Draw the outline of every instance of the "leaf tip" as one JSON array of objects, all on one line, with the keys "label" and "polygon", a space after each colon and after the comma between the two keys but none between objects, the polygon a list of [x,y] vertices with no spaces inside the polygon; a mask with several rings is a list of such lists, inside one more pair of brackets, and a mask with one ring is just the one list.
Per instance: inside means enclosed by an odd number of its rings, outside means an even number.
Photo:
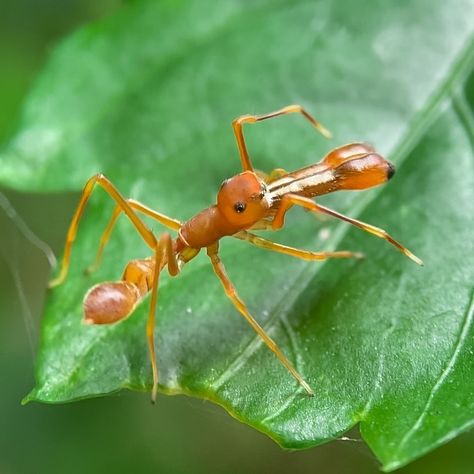
[{"label": "leaf tip", "polygon": [[35,391],[33,390],[24,397],[20,402],[21,406],[25,406],[26,405],[35,399],[35,395],[34,397]]}]

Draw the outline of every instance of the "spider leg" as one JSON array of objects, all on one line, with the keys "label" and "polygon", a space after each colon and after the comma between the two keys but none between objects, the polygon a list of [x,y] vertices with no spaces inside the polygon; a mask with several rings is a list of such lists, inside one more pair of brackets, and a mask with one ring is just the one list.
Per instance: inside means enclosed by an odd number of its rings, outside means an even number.
[{"label": "spider leg", "polygon": [[321,260],[325,260],[329,258],[356,258],[358,259],[363,258],[363,254],[358,252],[344,251],[328,251],[316,252],[300,249],[270,241],[247,231],[241,231],[233,236],[241,240],[245,240],[258,247],[298,258],[309,261]]},{"label": "spider leg", "polygon": [[53,287],[62,283],[67,275],[70,263],[71,249],[76,236],[80,219],[84,211],[86,205],[94,189],[96,184],[103,188],[121,208],[126,214],[143,239],[150,248],[155,249],[157,241],[153,233],[137,215],[110,180],[102,174],[97,174],[88,180],[84,188],[78,205],[72,219],[68,232],[60,272],[58,276],[50,282],[49,287]]},{"label": "spider leg", "polygon": [[214,270],[221,282],[228,297],[236,308],[258,334],[267,346],[275,355],[297,381],[302,386],[309,396],[315,396],[312,389],[286,357],[277,345],[253,317],[245,304],[238,295],[234,286],[230,280],[222,263],[218,255],[218,245],[217,243],[207,248],[207,253],[211,261]]},{"label": "spider leg", "polygon": [[156,359],[156,355],[154,339],[155,325],[155,317],[158,294],[158,284],[161,271],[166,264],[168,265],[168,270],[171,276],[175,276],[179,273],[179,269],[175,252],[172,245],[172,239],[168,233],[164,233],[160,238],[156,247],[154,257],[155,263],[151,286],[151,298],[147,323],[146,328],[146,332],[153,377],[153,383],[151,400],[153,404],[156,400],[158,385],[158,369]]},{"label": "spider leg", "polygon": [[307,112],[302,106],[296,104],[284,107],[276,111],[262,115],[244,115],[237,118],[232,122],[232,124],[239,151],[243,169],[245,171],[254,171],[254,170],[249,157],[243,134],[243,124],[250,123],[254,123],[268,119],[292,113],[301,113],[321,134],[327,138],[331,138],[331,133]]},{"label": "spider leg", "polygon": [[423,265],[422,260],[417,257],[405,247],[384,230],[374,226],[346,216],[324,206],[318,204],[308,198],[294,194],[286,194],[283,198],[273,221],[272,226],[274,230],[281,228],[284,223],[284,218],[287,211],[294,205],[298,205],[310,210],[327,214],[345,221],[361,229],[387,241],[393,245],[417,264]]},{"label": "spider leg", "polygon": [[[127,204],[133,209],[150,217],[158,221],[165,226],[173,230],[179,230],[183,226],[181,222],[152,209],[145,205],[133,199],[126,199]],[[109,240],[116,222],[121,213],[124,212],[121,206],[117,205],[106,228],[101,237],[100,244],[94,263],[87,268],[85,272],[90,273],[97,270],[101,262],[104,250]]]}]

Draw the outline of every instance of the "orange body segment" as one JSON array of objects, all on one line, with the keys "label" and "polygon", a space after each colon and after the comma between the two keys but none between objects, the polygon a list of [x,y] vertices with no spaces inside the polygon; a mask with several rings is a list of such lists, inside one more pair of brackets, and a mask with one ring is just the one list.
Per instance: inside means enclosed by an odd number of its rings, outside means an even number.
[{"label": "orange body segment", "polygon": [[123,320],[131,314],[139,301],[144,294],[141,293],[136,285],[123,281],[116,282],[107,282],[96,285],[87,292],[84,299],[84,322],[87,324],[108,324],[117,322]]},{"label": "orange body segment", "polygon": [[335,174],[339,189],[348,190],[358,190],[367,189],[384,183],[394,175],[395,169],[393,165],[376,153],[373,153],[359,157],[356,157],[345,162],[335,168]]}]

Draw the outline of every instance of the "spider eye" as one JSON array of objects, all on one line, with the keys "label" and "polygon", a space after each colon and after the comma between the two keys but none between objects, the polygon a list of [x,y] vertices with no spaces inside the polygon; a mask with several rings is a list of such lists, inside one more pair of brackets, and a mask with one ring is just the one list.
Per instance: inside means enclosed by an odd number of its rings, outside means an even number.
[{"label": "spider eye", "polygon": [[234,206],[234,210],[238,213],[242,213],[246,208],[246,207],[245,203],[238,201],[240,202],[235,203]]}]

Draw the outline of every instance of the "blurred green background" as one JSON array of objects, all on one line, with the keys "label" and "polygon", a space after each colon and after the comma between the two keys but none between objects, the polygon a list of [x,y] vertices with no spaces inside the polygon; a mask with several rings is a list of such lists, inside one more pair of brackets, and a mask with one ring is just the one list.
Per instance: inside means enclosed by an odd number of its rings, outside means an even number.
[{"label": "blurred green background", "polygon": [[[35,246],[9,206],[8,201],[35,234],[50,245],[56,253],[60,252],[68,220],[77,199],[77,195],[43,196],[22,195],[3,189],[0,198],[0,366],[3,381],[0,396],[0,474],[14,473],[99,472],[110,470],[117,472],[153,472],[188,473],[279,472],[379,473],[377,462],[363,442],[343,440],[302,452],[285,452],[263,435],[229,417],[223,410],[209,403],[184,397],[160,397],[156,407],[150,407],[148,394],[121,393],[115,396],[61,406],[33,404],[22,407],[20,401],[33,385],[33,371],[41,309],[49,268],[45,254]],[[122,5],[119,0],[2,0],[0,10],[0,142],[4,142],[13,131],[22,101],[36,75],[47,59],[50,50],[59,39],[82,24],[112,13]],[[473,473],[474,465],[470,449],[474,440],[474,433],[468,433],[399,471],[403,473]],[[47,216],[55,215],[53,227]],[[356,430],[348,436],[359,439]]]}]

